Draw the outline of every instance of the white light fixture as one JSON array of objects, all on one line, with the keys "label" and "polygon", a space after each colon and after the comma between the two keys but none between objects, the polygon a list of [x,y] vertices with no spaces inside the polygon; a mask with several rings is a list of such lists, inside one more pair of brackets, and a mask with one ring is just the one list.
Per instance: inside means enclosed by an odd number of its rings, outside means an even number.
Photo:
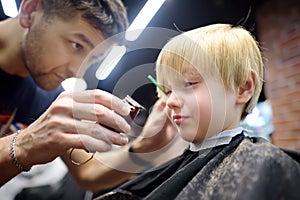
[{"label": "white light fixture", "polygon": [[126,47],[124,46],[114,46],[110,51],[101,64],[98,68],[96,72],[96,76],[98,80],[102,80],[106,79],[114,68],[115,67],[126,52]]},{"label": "white light fixture", "polygon": [[9,17],[16,17],[18,15],[18,11],[16,1],[14,0],[1,0],[2,7],[5,15]]},{"label": "white light fixture", "polygon": [[[136,40],[143,31],[144,29],[148,24],[159,9],[166,0],[148,0],[142,9],[129,27],[126,32],[125,37],[128,41],[132,41]],[[114,46],[106,57],[98,68],[96,72],[96,76],[98,80],[102,80],[106,79],[117,64],[126,52],[126,47],[124,46]]]},{"label": "white light fixture", "polygon": [[61,83],[61,84],[65,91],[72,91],[70,92],[78,91],[82,91],[86,89],[87,88],[87,84],[84,79],[78,78],[69,78],[65,80]]},{"label": "white light fixture", "polygon": [[125,37],[128,41],[132,41],[136,40],[143,31],[144,29],[148,24],[159,9],[165,1],[166,0],[148,0],[142,9],[129,27],[126,32]]}]

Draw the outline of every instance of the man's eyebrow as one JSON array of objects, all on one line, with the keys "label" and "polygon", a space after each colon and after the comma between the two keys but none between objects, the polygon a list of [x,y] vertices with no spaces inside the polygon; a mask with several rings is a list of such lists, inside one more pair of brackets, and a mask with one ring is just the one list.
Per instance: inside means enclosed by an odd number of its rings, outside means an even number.
[{"label": "man's eyebrow", "polygon": [[84,35],[82,34],[76,33],[75,36],[76,37],[85,43],[92,49],[95,47],[91,41]]}]

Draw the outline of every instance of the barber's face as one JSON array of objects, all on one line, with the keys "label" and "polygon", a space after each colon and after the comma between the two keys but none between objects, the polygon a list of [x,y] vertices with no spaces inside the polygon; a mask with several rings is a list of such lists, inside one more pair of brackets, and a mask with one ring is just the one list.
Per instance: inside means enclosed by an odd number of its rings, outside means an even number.
[{"label": "barber's face", "polygon": [[42,13],[36,13],[32,19],[33,21],[24,39],[23,46],[23,52],[25,65],[35,81],[41,88],[48,90],[56,89],[64,79],[71,77],[79,77],[83,75],[82,67],[81,64],[85,58],[96,45],[100,43],[105,39],[101,32],[92,27],[89,23],[83,20],[80,15],[68,21],[63,21],[58,18],[51,19],[51,22],[45,22],[42,17]]}]

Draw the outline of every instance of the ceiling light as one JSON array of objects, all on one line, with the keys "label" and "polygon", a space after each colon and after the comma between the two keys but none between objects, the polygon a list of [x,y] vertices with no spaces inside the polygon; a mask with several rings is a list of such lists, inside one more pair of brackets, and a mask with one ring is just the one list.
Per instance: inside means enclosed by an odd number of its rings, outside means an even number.
[{"label": "ceiling light", "polygon": [[98,80],[103,80],[107,78],[111,72],[121,59],[126,52],[126,47],[124,46],[114,46],[110,51],[101,64],[96,72],[96,76]]},{"label": "ceiling light", "polygon": [[166,0],[148,0],[142,9],[129,27],[126,32],[125,37],[128,41],[132,41],[136,40],[143,31],[144,29],[148,24],[159,9],[165,1]]},{"label": "ceiling light", "polygon": [[5,15],[9,17],[16,17],[18,14],[18,10],[17,5],[15,0],[1,0],[2,7]]}]

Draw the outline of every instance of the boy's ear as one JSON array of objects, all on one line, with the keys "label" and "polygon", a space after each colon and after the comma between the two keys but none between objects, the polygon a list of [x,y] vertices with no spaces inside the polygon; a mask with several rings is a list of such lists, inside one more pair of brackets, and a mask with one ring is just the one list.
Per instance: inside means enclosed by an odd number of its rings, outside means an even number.
[{"label": "boy's ear", "polygon": [[38,9],[41,2],[40,0],[22,0],[19,11],[19,17],[20,25],[24,28],[29,28],[31,26],[32,22],[32,16],[33,12],[37,10]]},{"label": "boy's ear", "polygon": [[246,104],[252,97],[255,91],[256,81],[256,77],[253,71],[251,69],[251,75],[244,85],[240,86],[238,89],[237,98],[236,103],[239,104]]}]

